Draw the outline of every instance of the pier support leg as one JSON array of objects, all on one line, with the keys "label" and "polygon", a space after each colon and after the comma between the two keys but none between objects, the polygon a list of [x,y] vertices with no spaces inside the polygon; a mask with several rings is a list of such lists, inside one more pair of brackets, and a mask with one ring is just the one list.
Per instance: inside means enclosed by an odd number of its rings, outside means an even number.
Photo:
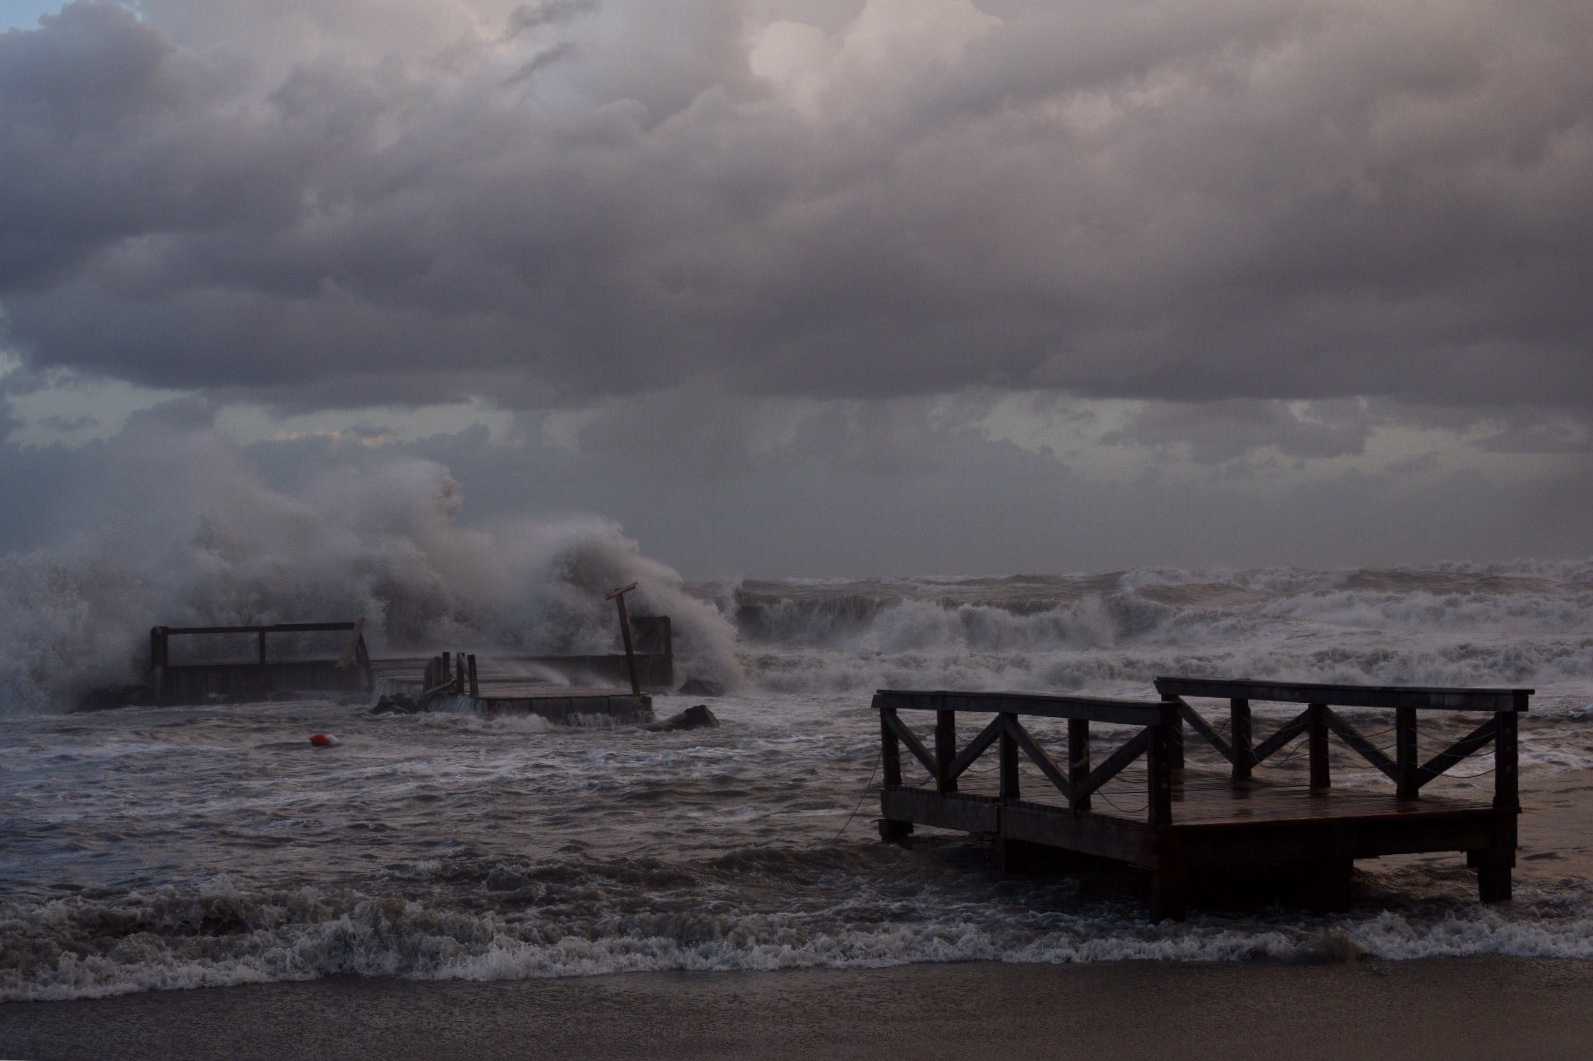
[{"label": "pier support leg", "polygon": [[1513,858],[1511,853],[1489,851],[1479,853],[1476,862],[1480,900],[1485,903],[1509,902],[1512,897],[1512,868]]},{"label": "pier support leg", "polygon": [[1169,844],[1159,853],[1152,879],[1150,913],[1153,921],[1167,920],[1182,921],[1186,919],[1189,900],[1190,884],[1187,863],[1176,844]]},{"label": "pier support leg", "polygon": [[899,821],[881,817],[878,821],[879,834],[882,841],[906,845],[908,838],[912,835],[914,827],[912,822]]},{"label": "pier support leg", "polygon": [[1341,912],[1348,909],[1353,860],[1349,858],[1339,858],[1314,866],[1300,891],[1301,902],[1309,909],[1318,912]]},{"label": "pier support leg", "polygon": [[1153,875],[1150,913],[1153,921],[1171,920],[1180,922],[1186,920],[1188,905],[1188,884],[1186,875],[1181,867],[1162,866],[1157,868]]},{"label": "pier support leg", "polygon": [[995,843],[995,854],[998,871],[1004,875],[1036,873],[1046,869],[1052,860],[1048,858],[1053,852],[1042,845],[997,836]]}]

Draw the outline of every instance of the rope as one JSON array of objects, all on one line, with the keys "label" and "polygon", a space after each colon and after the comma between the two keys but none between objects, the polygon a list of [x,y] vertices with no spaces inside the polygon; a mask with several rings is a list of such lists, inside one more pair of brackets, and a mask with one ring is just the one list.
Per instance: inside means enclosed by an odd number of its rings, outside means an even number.
[{"label": "rope", "polygon": [[827,842],[833,844],[846,830],[855,818],[862,805],[863,801],[871,791],[874,791],[873,782],[882,761],[883,752],[881,751],[877,756],[867,784],[860,793],[857,801],[845,822]]},{"label": "rope", "polygon": [[1097,789],[1091,797],[1098,796],[1123,814],[1141,814],[1148,808],[1148,799],[1137,806],[1132,808],[1127,808],[1116,802],[1101,789]]}]

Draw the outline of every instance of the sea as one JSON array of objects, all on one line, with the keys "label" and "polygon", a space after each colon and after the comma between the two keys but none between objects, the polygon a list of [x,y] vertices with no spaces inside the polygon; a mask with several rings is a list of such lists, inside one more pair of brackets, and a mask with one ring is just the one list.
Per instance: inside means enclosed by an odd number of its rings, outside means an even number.
[{"label": "sea", "polygon": [[[17,559],[0,574],[16,604],[38,621],[12,629],[0,685],[0,1000],[46,1000],[347,975],[485,980],[671,970],[768,970],[982,960],[1049,963],[1120,961],[1279,962],[1469,955],[1593,957],[1593,886],[1586,843],[1593,784],[1593,560],[1375,569],[1134,570],[993,577],[686,580],[614,542],[509,572],[528,579],[472,612],[492,582],[403,585],[379,569],[353,587],[269,590],[282,571],[267,564],[223,592],[195,577],[164,597],[137,578]],[[1131,882],[1098,886],[1069,877],[1001,875],[980,840],[923,830],[907,848],[878,840],[879,732],[870,697],[877,688],[1049,691],[1153,699],[1152,678],[1165,674],[1396,684],[1534,687],[1521,732],[1524,834],[1514,903],[1483,907],[1458,855],[1360,863],[1350,910],[1323,916],[1269,900],[1154,924]],[[85,686],[134,681],[153,607],[168,621],[270,621],[365,613],[373,653],[611,648],[613,629],[600,590],[636,576],[639,606],[675,619],[679,676],[722,683],[722,697],[657,696],[658,716],[706,702],[721,725],[669,733],[592,718],[574,727],[455,711],[377,716],[366,697],[75,711]],[[1488,798],[1491,762],[1482,754],[1456,768],[1453,791]],[[1347,757],[1335,763],[1336,783],[1382,783]],[[1458,718],[1423,733],[1436,749],[1473,724]],[[1364,729],[1388,746],[1387,720],[1362,715]],[[1260,733],[1288,710],[1259,708]],[[529,617],[502,600],[538,600]]]}]

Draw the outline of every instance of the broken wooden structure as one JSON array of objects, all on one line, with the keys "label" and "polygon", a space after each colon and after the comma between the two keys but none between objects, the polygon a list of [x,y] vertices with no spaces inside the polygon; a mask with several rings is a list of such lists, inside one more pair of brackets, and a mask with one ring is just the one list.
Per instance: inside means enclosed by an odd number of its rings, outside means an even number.
[{"label": "broken wooden structure", "polygon": [[427,710],[444,709],[476,711],[489,717],[505,715],[533,715],[558,725],[582,725],[597,722],[615,724],[639,724],[654,721],[651,695],[608,687],[558,685],[525,673],[526,657],[485,657],[479,664],[475,653],[443,652],[428,659],[378,660],[375,665],[379,687],[406,696]]},{"label": "broken wooden structure", "polygon": [[[1156,679],[1161,701],[1139,701],[1006,693],[881,690],[872,703],[879,713],[883,768],[880,832],[886,840],[902,840],[918,825],[989,835],[1006,865],[1045,849],[1121,862],[1152,872],[1152,916],[1183,918],[1193,882],[1272,874],[1312,880],[1318,902],[1333,909],[1345,905],[1353,860],[1415,852],[1462,851],[1478,874],[1480,898],[1487,903],[1510,898],[1519,808],[1517,726],[1534,690],[1379,687],[1167,677]],[[1421,794],[1426,784],[1489,745],[1495,750],[1494,791],[1491,801]],[[1417,754],[1418,716],[1434,710],[1484,713],[1485,722],[1424,763]],[[1330,733],[1395,783],[1391,793],[1333,784],[1329,757]],[[1301,737],[1308,743],[1309,784],[1256,776],[1256,767]],[[1393,757],[1377,747],[1334,706],[1393,711],[1396,737]],[[1304,704],[1304,711],[1257,741],[1250,705],[1262,701]],[[1231,767],[1222,773],[1185,766],[1184,725],[1209,742]],[[1097,762],[1091,741],[1101,724],[1134,727],[1132,735]],[[1226,738],[1188,702],[1203,697],[1229,701],[1229,734]],[[994,747],[998,764],[993,783],[968,784],[970,770]],[[1051,750],[1038,730],[1045,720],[1066,720],[1066,736]],[[1020,762],[1026,758],[1044,781],[1034,793],[1020,787]],[[927,784],[905,782],[903,747],[927,773]],[[903,716],[934,715],[933,736],[921,739]],[[1138,777],[1144,804],[1135,807],[1122,782],[1130,771]],[[957,726],[971,715],[978,719],[977,735],[960,746]]]},{"label": "broken wooden structure", "polygon": [[[623,656],[495,657],[485,679],[474,653],[444,652],[424,661],[379,661],[384,687],[412,696],[428,709],[440,700],[491,716],[510,714],[534,715],[559,725],[580,725],[595,721],[624,724],[653,722],[652,700],[643,688],[670,688],[674,677],[670,618],[663,616],[630,618],[624,596],[638,587],[633,583],[605,595],[616,605]],[[628,690],[607,687],[554,684],[545,675],[601,680],[619,671],[628,681]]]},{"label": "broken wooden structure", "polygon": [[[232,626],[179,627],[161,626],[151,627],[149,665],[146,682],[155,704],[166,705],[261,700],[286,693],[369,692],[373,689],[372,663],[363,638],[363,621],[344,621]],[[254,637],[252,659],[172,661],[171,640],[175,637],[223,637]],[[271,637],[327,633],[346,634],[340,654],[321,658],[272,657],[269,645]]]}]

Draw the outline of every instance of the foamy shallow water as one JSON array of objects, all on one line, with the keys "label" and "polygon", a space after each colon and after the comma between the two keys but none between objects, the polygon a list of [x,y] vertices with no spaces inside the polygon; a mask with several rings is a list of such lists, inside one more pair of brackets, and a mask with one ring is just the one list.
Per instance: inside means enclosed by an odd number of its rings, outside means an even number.
[{"label": "foamy shallow water", "polygon": [[[877,728],[865,694],[741,696],[714,702],[721,729],[657,734],[634,728],[553,729],[533,720],[488,721],[462,714],[373,718],[362,705],[316,702],[8,718],[0,743],[0,793],[6,846],[0,860],[0,999],[59,999],[145,990],[356,974],[485,979],[669,969],[766,969],[969,960],[1037,961],[1297,959],[1355,948],[1386,958],[1479,954],[1593,956],[1593,888],[1578,878],[1523,879],[1511,907],[1481,908],[1461,861],[1381,864],[1364,875],[1353,911],[1325,919],[1281,910],[1198,914],[1182,925],[1150,925],[1132,894],[1084,895],[1072,880],[1000,880],[981,846],[952,836],[905,851],[874,840]],[[1529,778],[1575,788],[1593,754],[1593,729],[1561,712],[1524,730]],[[336,733],[339,747],[312,749],[311,732]],[[662,697],[660,714],[691,702]]]},{"label": "foamy shallow water", "polygon": [[[131,680],[152,603],[127,586],[165,587],[23,557],[0,567],[28,622],[0,675],[0,999],[51,998],[352,973],[475,978],[567,976],[650,969],[760,969],[982,959],[1034,961],[1291,959],[1358,950],[1388,958],[1481,954],[1593,956],[1593,850],[1593,562],[1570,562],[1384,570],[1131,571],[1094,575],[742,582],[688,586],[608,531],[553,534],[495,577],[493,593],[436,597],[436,585],[481,584],[455,562],[448,580],[386,578],[379,563],[352,589],[327,575],[307,597],[264,562],[161,606],[196,622],[240,622],[228,601],[265,602],[272,617],[297,618],[309,599],[336,613],[400,616],[407,634],[489,654],[490,645],[604,649],[611,619],[597,589],[639,579],[646,599],[675,615],[682,671],[727,679],[742,693],[713,703],[725,726],[691,734],[452,715],[370,717],[364,705],[323,702],[58,714],[84,680]],[[877,725],[868,697],[877,686],[1051,690],[1146,698],[1159,672],[1392,684],[1529,685],[1539,690],[1521,737],[1528,814],[1515,903],[1484,909],[1458,857],[1364,862],[1352,911],[1329,919],[1282,911],[1198,913],[1183,925],[1150,925],[1131,893],[1082,891],[1076,881],[1000,880],[979,844],[951,836],[904,851],[876,843]],[[1492,760],[1478,755],[1432,790],[1486,799]],[[1470,728],[1462,717],[1423,718],[1424,755]],[[1345,756],[1334,764],[1336,783],[1387,786],[1365,765]],[[1353,711],[1374,743],[1392,744],[1391,719]],[[1257,707],[1263,732],[1293,708]],[[1267,771],[1303,769],[1301,755],[1271,759]],[[311,749],[314,732],[335,733],[337,748]],[[371,628],[378,651],[402,630]],[[660,714],[692,702],[663,697]]]}]

